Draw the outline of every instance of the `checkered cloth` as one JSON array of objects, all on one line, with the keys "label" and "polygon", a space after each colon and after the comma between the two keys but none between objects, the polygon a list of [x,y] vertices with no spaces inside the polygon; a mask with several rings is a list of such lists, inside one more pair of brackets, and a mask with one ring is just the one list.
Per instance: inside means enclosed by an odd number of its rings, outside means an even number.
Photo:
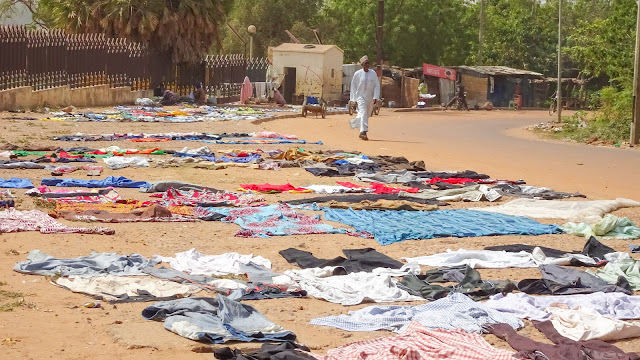
[{"label": "checkered cloth", "polygon": [[515,329],[525,326],[520,319],[510,314],[502,313],[487,307],[483,304],[475,302],[465,295],[458,293],[453,293],[446,297],[426,304],[414,306],[370,306],[356,311],[352,311],[347,315],[329,316],[322,318],[312,319],[310,324],[335,327],[347,331],[365,331],[388,330],[396,332],[400,332],[407,328],[411,321],[416,321],[426,327],[433,329],[462,329],[469,332],[479,333],[483,331],[483,327],[490,324],[506,323]]},{"label": "checkered cloth", "polygon": [[405,332],[399,335],[357,342],[334,349],[328,351],[326,356],[315,356],[322,360],[341,360],[348,359],[352,360],[365,359],[388,360],[433,360],[437,359],[460,360],[512,360],[514,352],[495,348],[488,343],[478,334],[468,333],[461,329],[447,330],[430,330],[416,322],[412,322],[407,328]]}]

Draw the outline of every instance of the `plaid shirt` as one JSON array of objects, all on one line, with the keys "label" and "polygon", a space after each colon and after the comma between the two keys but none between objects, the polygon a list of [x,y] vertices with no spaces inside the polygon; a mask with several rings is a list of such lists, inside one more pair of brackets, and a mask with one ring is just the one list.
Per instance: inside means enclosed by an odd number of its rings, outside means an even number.
[{"label": "plaid shirt", "polygon": [[328,351],[326,357],[316,356],[320,360],[342,360],[346,359],[355,360],[361,359],[390,360],[433,360],[437,359],[460,360],[512,360],[514,352],[495,348],[485,341],[479,334],[469,333],[461,329],[447,330],[430,330],[416,322],[412,322],[407,328],[405,332],[400,335],[356,342]]}]

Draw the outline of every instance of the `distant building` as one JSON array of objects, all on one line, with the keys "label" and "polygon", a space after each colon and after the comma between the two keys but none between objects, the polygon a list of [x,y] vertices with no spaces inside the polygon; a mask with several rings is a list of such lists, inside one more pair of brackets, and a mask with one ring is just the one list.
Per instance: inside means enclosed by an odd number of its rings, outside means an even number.
[{"label": "distant building", "polygon": [[321,97],[328,102],[332,102],[341,99],[343,76],[343,50],[334,45],[283,43],[273,49],[273,64],[278,73],[284,76],[280,90],[288,103],[301,103],[302,96],[312,96]]},{"label": "distant building", "polygon": [[469,107],[482,106],[486,101],[490,101],[496,107],[507,107],[519,97],[520,105],[524,107],[533,107],[535,104],[535,94],[533,80],[543,79],[543,75],[539,73],[502,66],[453,66],[451,68],[456,70],[459,78],[464,86],[467,93],[467,102]]}]

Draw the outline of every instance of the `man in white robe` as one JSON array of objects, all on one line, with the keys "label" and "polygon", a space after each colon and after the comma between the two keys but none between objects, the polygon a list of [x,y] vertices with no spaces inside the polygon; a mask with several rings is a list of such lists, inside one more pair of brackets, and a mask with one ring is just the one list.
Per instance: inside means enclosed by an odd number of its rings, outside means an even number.
[{"label": "man in white robe", "polygon": [[370,70],[370,61],[366,55],[359,60],[363,68],[355,72],[351,83],[350,94],[350,100],[357,103],[357,117],[351,120],[351,128],[360,128],[360,133],[359,137],[363,140],[368,140],[367,131],[368,133],[368,121],[373,109],[374,104],[380,101],[380,87],[379,80],[375,71]]}]

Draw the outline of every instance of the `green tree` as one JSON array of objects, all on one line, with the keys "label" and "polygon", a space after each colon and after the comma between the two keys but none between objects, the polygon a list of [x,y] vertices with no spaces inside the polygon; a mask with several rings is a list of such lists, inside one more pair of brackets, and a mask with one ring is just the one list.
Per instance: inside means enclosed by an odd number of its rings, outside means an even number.
[{"label": "green tree", "polygon": [[45,20],[55,26],[74,33],[103,32],[110,36],[121,37],[149,44],[153,48],[170,55],[175,62],[197,62],[215,44],[220,45],[221,24],[224,24],[225,15],[224,2],[220,0],[41,0],[39,6],[41,12],[47,15]]},{"label": "green tree", "polygon": [[[250,25],[256,26],[257,31],[254,37],[254,54],[266,56],[268,46],[276,46],[282,43],[291,41],[285,30],[289,30],[297,36],[301,42],[315,42],[313,34],[298,34],[297,31],[308,29],[309,33],[313,24],[312,19],[317,12],[322,0],[298,0],[294,1],[282,0],[235,0],[230,8],[228,19],[229,24],[248,42],[249,36],[247,29]],[[244,51],[244,46],[231,30],[225,28],[222,48],[224,53],[240,53]]]}]

